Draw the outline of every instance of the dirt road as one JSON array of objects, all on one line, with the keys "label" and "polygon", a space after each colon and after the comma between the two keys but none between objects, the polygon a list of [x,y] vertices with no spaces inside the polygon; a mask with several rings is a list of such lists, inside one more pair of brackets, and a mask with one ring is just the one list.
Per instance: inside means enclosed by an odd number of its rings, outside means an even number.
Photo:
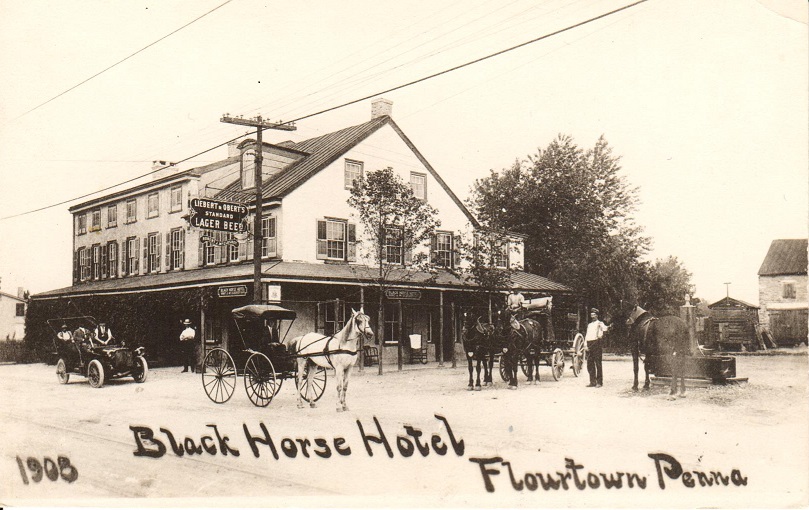
[{"label": "dirt road", "polygon": [[[349,412],[335,412],[336,392],[331,380],[317,408],[297,409],[291,380],[267,408],[256,408],[248,401],[240,381],[232,400],[217,406],[205,396],[199,376],[168,368],[153,370],[144,385],[121,379],[96,390],[74,375],[68,385],[58,385],[52,365],[0,365],[0,416],[3,426],[0,503],[58,497],[60,504],[110,498],[182,498],[199,497],[204,506],[250,504],[257,498],[270,505],[411,506],[699,506],[734,507],[807,505],[809,478],[809,400],[807,396],[807,356],[739,356],[736,373],[750,382],[740,386],[692,388],[687,398],[668,402],[665,387],[638,393],[631,392],[631,362],[626,358],[605,361],[605,387],[592,389],[568,370],[562,380],[554,383],[548,367],[541,368],[542,383],[508,392],[495,373],[496,386],[479,392],[466,391],[466,368],[421,368],[376,375],[376,369],[353,374],[348,391]],[[160,500],[136,500],[128,505],[141,505]],[[37,462],[45,468],[37,483]],[[53,482],[47,476],[62,472]]]}]

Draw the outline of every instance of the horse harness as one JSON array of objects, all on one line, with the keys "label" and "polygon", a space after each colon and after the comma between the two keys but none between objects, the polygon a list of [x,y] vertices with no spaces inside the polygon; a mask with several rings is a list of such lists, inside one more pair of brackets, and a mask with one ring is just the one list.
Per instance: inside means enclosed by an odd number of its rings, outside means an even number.
[{"label": "horse harness", "polygon": [[[653,322],[658,320],[656,317],[649,315],[636,325],[638,328],[642,328],[642,345],[645,346],[647,345],[647,339],[649,332],[651,326]],[[646,352],[642,357],[641,354],[641,348],[640,350],[641,340],[639,336],[637,345],[638,351],[638,357],[645,362],[645,358]]]},{"label": "horse harness", "polygon": [[[331,360],[331,355],[338,354],[346,354],[354,356],[358,354],[358,350],[338,349],[329,352],[329,345],[331,341],[335,339],[335,335],[328,336],[324,336],[311,342],[306,346],[299,350],[299,352],[307,347],[308,347],[319,341],[326,339],[326,343],[323,349],[323,352],[319,354],[312,354],[304,355],[304,357],[320,356],[324,356],[329,364],[330,368],[334,369],[335,368]],[[362,329],[357,329],[364,340],[367,340],[367,336]],[[296,354],[299,358],[301,355]]]}]

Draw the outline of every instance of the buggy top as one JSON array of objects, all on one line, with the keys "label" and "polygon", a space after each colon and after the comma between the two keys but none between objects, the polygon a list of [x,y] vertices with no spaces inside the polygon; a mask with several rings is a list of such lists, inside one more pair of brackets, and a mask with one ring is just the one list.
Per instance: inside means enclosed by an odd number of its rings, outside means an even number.
[{"label": "buggy top", "polygon": [[276,305],[264,305],[252,304],[231,310],[232,316],[235,320],[260,320],[264,319],[275,320],[294,320],[296,317],[296,311],[286,309]]}]

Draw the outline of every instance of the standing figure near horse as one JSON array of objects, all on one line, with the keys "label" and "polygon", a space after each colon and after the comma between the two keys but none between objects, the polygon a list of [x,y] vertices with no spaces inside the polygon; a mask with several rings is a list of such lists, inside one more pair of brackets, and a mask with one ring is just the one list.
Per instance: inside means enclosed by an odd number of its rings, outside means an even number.
[{"label": "standing figure near horse", "polygon": [[[373,332],[370,326],[369,319],[362,308],[358,311],[352,310],[352,314],[345,327],[333,336],[328,336],[317,333],[309,333],[284,342],[289,352],[294,353],[297,360],[297,408],[304,408],[300,390],[303,386],[303,377],[312,378],[314,365],[326,368],[334,368],[338,395],[337,412],[349,410],[346,401],[346,394],[351,368],[356,362],[361,336],[366,342],[373,337]],[[315,407],[315,401],[310,401],[310,407]]]},{"label": "standing figure near horse", "polygon": [[630,341],[632,350],[634,379],[632,389],[638,391],[638,384],[639,358],[643,357],[644,361],[645,377],[644,390],[648,390],[650,386],[649,373],[657,373],[659,359],[665,356],[671,356],[671,376],[670,399],[676,395],[678,379],[680,384],[680,398],[685,397],[685,369],[686,357],[692,354],[690,344],[687,323],[682,319],[675,316],[666,316],[657,318],[636,304],[628,316],[627,324],[631,326],[630,333]]},{"label": "standing figure near horse", "polygon": [[595,308],[591,309],[590,318],[585,335],[586,347],[589,353],[587,360],[587,368],[590,381],[587,387],[603,387],[603,382],[602,356],[603,354],[603,335],[608,330],[608,326],[599,319],[599,310]]},{"label": "standing figure near horse", "polygon": [[[483,385],[492,385],[492,375],[495,347],[495,325],[490,323],[482,323],[480,317],[476,317],[471,310],[463,313],[462,336],[463,347],[467,358],[469,378],[468,390],[481,391],[481,382],[480,375],[482,367],[484,372]],[[476,362],[476,379],[473,380],[474,362]]]}]

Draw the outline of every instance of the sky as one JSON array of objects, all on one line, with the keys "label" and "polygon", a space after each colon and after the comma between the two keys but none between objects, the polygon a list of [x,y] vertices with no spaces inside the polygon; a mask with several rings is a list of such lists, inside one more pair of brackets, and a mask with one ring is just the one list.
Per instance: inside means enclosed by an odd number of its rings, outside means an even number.
[{"label": "sky", "polygon": [[[224,113],[284,121],[298,119],[296,132],[265,132],[265,141],[303,140],[370,119],[370,99],[316,116],[312,114],[386,90],[542,36],[633,3],[628,0],[530,0],[282,2],[265,0],[129,1],[87,0],[79,2],[0,0],[0,187],[0,290],[14,293],[19,286],[35,292],[70,286],[72,230],[68,207],[92,197],[72,200],[148,173],[154,160],[183,161],[181,170],[226,158],[226,147],[213,148],[247,131],[218,121]],[[805,0],[649,0],[610,16],[427,81],[380,95],[393,101],[393,118],[460,198],[466,198],[474,181],[538,151],[559,134],[571,135],[581,147],[591,147],[602,133],[621,160],[623,174],[639,191],[641,202],[634,216],[654,242],[650,260],[674,255],[692,272],[697,296],[712,302],[729,295],[758,304],[757,271],[773,239],[806,237],[809,220],[809,41]]]}]

